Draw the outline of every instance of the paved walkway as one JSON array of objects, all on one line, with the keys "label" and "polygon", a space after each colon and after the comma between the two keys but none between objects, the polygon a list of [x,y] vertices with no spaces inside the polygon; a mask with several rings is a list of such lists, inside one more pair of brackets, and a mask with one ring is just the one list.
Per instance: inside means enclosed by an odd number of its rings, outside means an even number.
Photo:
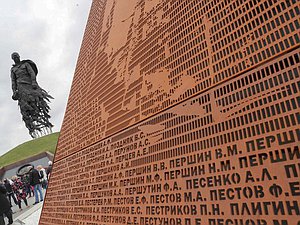
[{"label": "paved walkway", "polygon": [[[30,197],[32,198],[27,198],[28,203],[28,207],[24,205],[26,204],[22,201],[21,208],[22,206],[22,210],[18,209],[20,208],[12,202],[13,206],[12,208],[13,214],[14,225],[38,225],[39,220],[42,208],[43,202],[41,202],[35,205],[33,205],[35,201],[35,197]],[[45,197],[45,190],[43,190],[43,194]],[[8,223],[7,221],[7,217],[6,219],[6,223]]]}]

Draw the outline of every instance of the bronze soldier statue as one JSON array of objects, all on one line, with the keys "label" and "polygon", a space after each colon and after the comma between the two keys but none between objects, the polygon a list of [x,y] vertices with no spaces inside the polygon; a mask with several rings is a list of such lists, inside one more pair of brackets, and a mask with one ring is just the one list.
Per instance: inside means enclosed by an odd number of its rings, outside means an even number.
[{"label": "bronze soldier statue", "polygon": [[49,112],[50,108],[47,103],[53,98],[44,90],[37,84],[36,78],[38,71],[36,65],[30,60],[20,60],[20,56],[17,52],[13,52],[11,56],[15,63],[11,69],[11,78],[13,94],[12,97],[13,100],[17,100],[19,105],[23,120],[28,130],[30,135],[34,138],[48,134],[52,132],[53,125],[49,122],[50,117]]}]

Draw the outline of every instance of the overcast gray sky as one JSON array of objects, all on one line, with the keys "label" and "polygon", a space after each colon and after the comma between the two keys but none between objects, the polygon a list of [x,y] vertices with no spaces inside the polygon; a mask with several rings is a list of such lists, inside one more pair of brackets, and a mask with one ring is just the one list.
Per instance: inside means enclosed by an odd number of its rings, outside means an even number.
[{"label": "overcast gray sky", "polygon": [[50,121],[54,124],[54,131],[60,131],[68,96],[79,52],[92,0],[8,0],[6,1],[1,1],[0,10],[0,156],[7,152],[12,148],[26,141],[32,140],[22,120],[17,103],[11,99],[12,95],[10,77],[10,69],[13,62],[11,59],[11,53],[15,51],[19,52],[21,59],[31,59],[36,63],[39,69],[39,73],[37,79],[40,86],[47,91],[55,98],[50,104],[51,109],[50,114],[52,117]]}]

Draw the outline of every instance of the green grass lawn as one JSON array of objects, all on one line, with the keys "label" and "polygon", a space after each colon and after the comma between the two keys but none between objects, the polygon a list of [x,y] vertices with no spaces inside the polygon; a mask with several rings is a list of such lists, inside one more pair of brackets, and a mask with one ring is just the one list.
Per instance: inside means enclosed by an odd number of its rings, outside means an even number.
[{"label": "green grass lawn", "polygon": [[58,140],[59,132],[58,132],[43,137],[26,142],[14,148],[5,154],[0,157],[0,168],[2,167],[29,157],[37,154],[43,152],[48,151],[54,154]]}]

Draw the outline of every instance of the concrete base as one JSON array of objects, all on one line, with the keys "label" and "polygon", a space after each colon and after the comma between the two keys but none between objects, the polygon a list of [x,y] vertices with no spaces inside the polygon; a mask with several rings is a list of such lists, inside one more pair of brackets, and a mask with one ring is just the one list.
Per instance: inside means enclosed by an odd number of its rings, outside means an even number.
[{"label": "concrete base", "polygon": [[16,218],[13,224],[18,225],[38,225],[40,216],[41,214],[42,208],[42,204],[38,204],[28,210],[24,213],[20,215],[20,216]]}]

